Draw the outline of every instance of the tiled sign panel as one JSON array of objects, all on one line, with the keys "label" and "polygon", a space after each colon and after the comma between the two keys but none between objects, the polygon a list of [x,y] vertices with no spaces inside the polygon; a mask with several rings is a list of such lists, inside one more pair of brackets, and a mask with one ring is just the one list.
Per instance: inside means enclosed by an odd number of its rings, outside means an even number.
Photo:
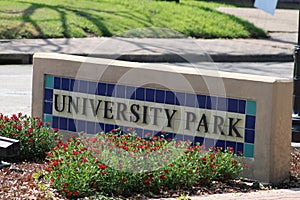
[{"label": "tiled sign panel", "polygon": [[167,133],[168,137],[174,138],[178,140],[189,140],[195,143],[199,142],[207,148],[214,146],[226,148],[230,146],[234,148],[236,152],[243,152],[245,157],[254,158],[254,152],[255,127],[256,115],[256,102],[250,100],[229,98],[188,93],[142,87],[136,87],[123,85],[89,81],[46,75],[45,79],[44,102],[44,121],[51,123],[52,127],[67,131],[76,132],[84,132],[89,134],[93,134],[104,131],[108,132],[116,128],[121,128],[124,132],[134,129],[139,136],[143,137],[147,135],[159,135],[162,131]]}]

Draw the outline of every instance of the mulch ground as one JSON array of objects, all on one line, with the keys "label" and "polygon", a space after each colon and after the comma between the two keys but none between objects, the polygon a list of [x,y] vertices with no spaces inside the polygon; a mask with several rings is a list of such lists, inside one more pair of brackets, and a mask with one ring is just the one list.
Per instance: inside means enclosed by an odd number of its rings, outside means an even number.
[{"label": "mulch ground", "polygon": [[[48,183],[45,181],[41,172],[45,167],[45,163],[32,163],[24,162],[22,163],[12,163],[11,167],[4,168],[0,170],[0,199],[15,199],[13,200],[22,199],[32,199],[30,200],[39,199],[37,200],[43,199],[64,200],[67,199],[58,194],[55,190],[50,188]],[[257,182],[246,180],[237,180],[226,182],[221,182],[215,181],[209,186],[204,187],[202,186],[196,186],[190,191],[170,191],[163,193],[159,196],[155,196],[158,198],[167,197],[178,197],[183,193],[191,195],[203,195],[214,194],[243,192],[245,193],[260,190],[269,190],[273,188],[287,188],[300,187],[300,180],[299,176],[300,172],[300,148],[293,148],[291,155],[291,174],[290,179],[279,185],[273,186],[263,186]],[[141,200],[146,198],[141,196]],[[139,197],[135,197],[135,199],[139,199]]]}]

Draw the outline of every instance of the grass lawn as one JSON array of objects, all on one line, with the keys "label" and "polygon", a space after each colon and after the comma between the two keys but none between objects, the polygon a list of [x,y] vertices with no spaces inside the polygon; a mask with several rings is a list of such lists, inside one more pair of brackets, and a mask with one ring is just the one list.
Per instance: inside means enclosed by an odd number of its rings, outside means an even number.
[{"label": "grass lawn", "polygon": [[174,2],[149,0],[46,0],[0,0],[0,39],[27,38],[62,38],[103,36],[108,37],[114,36],[137,37],[184,37],[207,38],[249,38],[266,37],[265,32],[246,21],[231,15],[221,13],[216,10],[217,7],[230,5],[204,1],[186,0],[181,0],[179,5]]}]

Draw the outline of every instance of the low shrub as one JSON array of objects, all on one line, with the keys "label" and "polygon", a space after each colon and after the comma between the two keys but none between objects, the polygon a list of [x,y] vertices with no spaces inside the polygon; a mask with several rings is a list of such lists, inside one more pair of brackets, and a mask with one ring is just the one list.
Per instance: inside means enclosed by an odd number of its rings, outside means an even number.
[{"label": "low shrub", "polygon": [[93,195],[96,193],[108,196],[122,196],[126,197],[138,194],[158,194],[164,191],[182,189],[190,189],[193,185],[200,184],[209,184],[213,180],[227,180],[236,178],[244,167],[239,156],[234,154],[231,147],[223,152],[221,148],[214,148],[206,150],[198,144],[191,146],[189,142],[180,141],[176,141],[172,139],[165,139],[164,134],[160,137],[153,136],[146,138],[137,137],[134,133],[123,134],[118,130],[114,130],[106,134],[102,133],[88,137],[84,136],[70,138],[67,142],[59,141],[56,146],[47,156],[48,166],[46,169],[46,178],[50,180],[52,187],[56,189],[65,196],[71,198],[75,198]]},{"label": "low shrub", "polygon": [[10,117],[2,114],[0,114],[0,136],[16,139],[20,141],[20,155],[15,159],[19,161],[25,161],[23,160],[32,161],[37,161],[44,160],[46,156],[46,152],[50,151],[55,145],[56,141],[59,137],[58,132],[57,134],[58,129],[52,129],[44,125],[40,118],[36,118],[30,117],[26,115],[22,115],[22,113],[14,114]]}]

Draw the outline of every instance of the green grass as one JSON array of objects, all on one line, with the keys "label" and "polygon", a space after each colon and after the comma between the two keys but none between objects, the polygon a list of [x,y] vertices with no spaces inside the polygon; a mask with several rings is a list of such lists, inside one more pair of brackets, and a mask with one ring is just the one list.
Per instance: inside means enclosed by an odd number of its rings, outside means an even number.
[{"label": "green grass", "polygon": [[215,9],[225,4],[203,1],[185,0],[181,0],[180,5],[173,2],[149,0],[49,0],[0,0],[0,38],[4,39],[21,38],[60,38],[104,36],[109,37],[113,36],[136,37],[184,37],[207,38],[250,38],[265,37],[266,35],[264,31],[255,27],[254,25],[246,21],[231,15],[223,14]]}]

